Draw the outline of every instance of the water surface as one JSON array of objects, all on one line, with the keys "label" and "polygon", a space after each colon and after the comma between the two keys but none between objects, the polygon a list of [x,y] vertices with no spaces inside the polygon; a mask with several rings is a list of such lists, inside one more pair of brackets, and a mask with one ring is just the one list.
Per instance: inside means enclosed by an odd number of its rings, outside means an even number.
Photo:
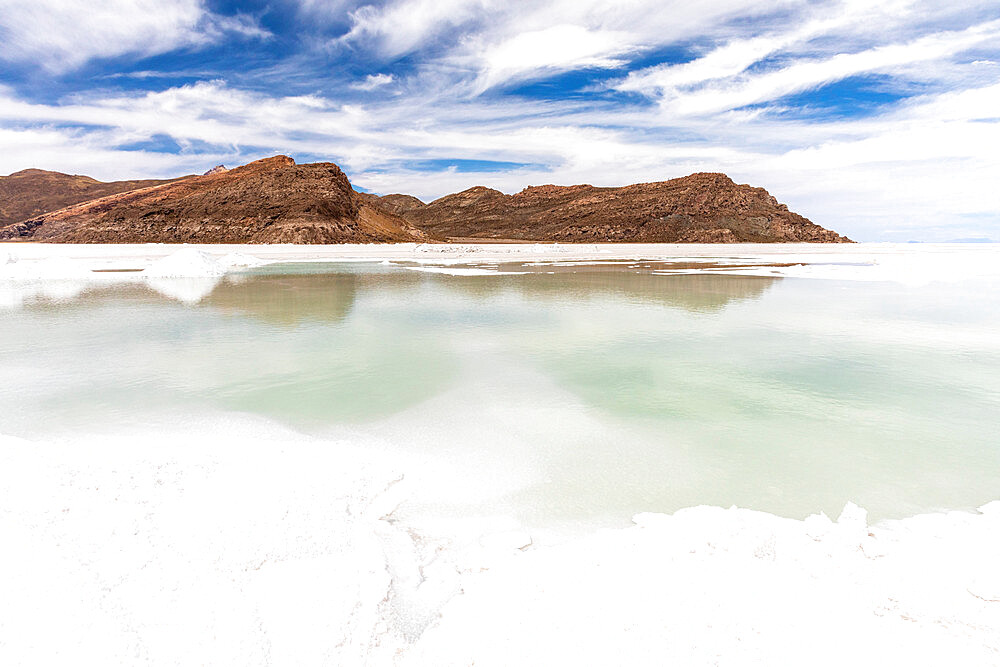
[{"label": "water surface", "polygon": [[696,504],[738,505],[798,518],[821,510],[835,515],[848,499],[867,508],[875,520],[940,509],[974,507],[1000,496],[1000,289],[988,282],[908,287],[895,284],[712,275],[658,275],[656,265],[625,262],[604,265],[500,266],[524,275],[460,276],[420,273],[396,264],[289,264],[268,266],[190,287],[188,304],[143,284],[95,288],[65,300],[36,298],[0,317],[1,432],[29,438],[160,427],[195,418],[220,421],[244,414],[269,419],[312,437],[359,443],[453,470],[466,480],[482,480],[482,496],[433,492],[435,508],[457,514],[500,509],[530,524],[627,520],[635,511],[671,511]]}]

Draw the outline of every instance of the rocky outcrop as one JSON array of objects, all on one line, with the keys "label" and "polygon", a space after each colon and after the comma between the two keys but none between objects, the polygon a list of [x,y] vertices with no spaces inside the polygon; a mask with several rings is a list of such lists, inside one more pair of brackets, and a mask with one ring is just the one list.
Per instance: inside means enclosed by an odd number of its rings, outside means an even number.
[{"label": "rocky outcrop", "polygon": [[734,183],[727,175],[716,173],[699,173],[667,181],[609,188],[586,185],[564,186],[546,185],[527,188],[512,196],[486,187],[476,187],[438,199],[426,205],[399,209],[399,213],[416,226],[440,238],[478,240],[546,240],[566,242],[691,242],[714,243],[749,242],[850,242],[847,238],[824,228],[793,212],[763,189]]},{"label": "rocky outcrop", "polygon": [[287,156],[276,156],[231,169],[105,197],[55,211],[0,229],[0,238],[60,242],[94,243],[183,242],[212,243],[358,243],[428,240],[425,234],[385,208],[371,204],[353,190],[346,176],[334,163],[297,164]]},{"label": "rocky outcrop", "polygon": [[210,175],[223,173],[229,170],[225,166],[220,164],[206,171],[203,175]]},{"label": "rocky outcrop", "polygon": [[413,196],[404,194],[389,194],[380,197],[382,205],[397,215],[404,215],[412,211],[419,210],[427,206],[425,203],[419,199]]},{"label": "rocky outcrop", "polygon": [[68,174],[38,169],[27,169],[5,176],[0,176],[0,227],[25,221],[51,211],[82,202],[114,194],[171,182],[179,179],[159,180],[132,180],[112,182],[102,182],[86,176]]}]

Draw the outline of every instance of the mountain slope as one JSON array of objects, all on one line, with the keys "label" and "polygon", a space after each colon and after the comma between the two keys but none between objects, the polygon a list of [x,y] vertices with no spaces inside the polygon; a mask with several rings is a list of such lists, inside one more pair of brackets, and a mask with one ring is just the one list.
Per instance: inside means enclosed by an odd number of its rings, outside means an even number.
[{"label": "mountain slope", "polygon": [[296,164],[290,157],[276,156],[231,169],[96,199],[55,211],[0,229],[0,238],[15,238],[54,242],[101,243],[174,242],[227,243],[357,243],[427,240],[424,234],[384,208],[372,205],[355,192],[343,172],[333,163]]},{"label": "mountain slope", "polygon": [[482,186],[440,198],[424,206],[413,205],[400,209],[400,215],[430,234],[443,238],[476,240],[481,239],[544,240],[568,242],[850,242],[845,238],[792,212],[763,189],[735,183],[724,174],[699,173],[667,181],[601,189],[590,185],[529,187],[512,196]]},{"label": "mountain slope", "polygon": [[89,177],[35,169],[27,169],[5,176],[0,176],[0,227],[19,222],[78,203],[118,193],[170,182],[179,179],[157,180],[134,180],[110,182],[101,182]]},{"label": "mountain slope", "polygon": [[424,208],[427,205],[422,201],[414,196],[403,194],[389,194],[380,197],[382,205],[397,215],[404,215],[411,211]]}]

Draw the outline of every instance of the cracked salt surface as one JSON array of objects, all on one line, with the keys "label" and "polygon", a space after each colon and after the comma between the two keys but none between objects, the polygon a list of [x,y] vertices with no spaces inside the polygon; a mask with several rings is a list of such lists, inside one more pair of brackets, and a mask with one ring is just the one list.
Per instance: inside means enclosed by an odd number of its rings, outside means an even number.
[{"label": "cracked salt surface", "polygon": [[6,576],[0,586],[0,656],[5,664],[165,664],[268,665],[651,664],[705,662],[718,658],[737,664],[995,664],[1000,648],[1000,603],[995,602],[1000,545],[1000,502],[989,503],[977,513],[952,512],[868,525],[864,511],[849,504],[835,523],[821,514],[799,521],[747,510],[697,507],[672,514],[637,514],[633,528],[606,530],[546,546],[532,546],[530,534],[512,531],[442,535],[423,535],[392,515],[408,495],[406,475],[361,447],[308,439],[260,421],[236,420],[209,439],[202,424],[167,434],[134,433],[34,442],[5,437],[0,442],[4,481],[0,516],[7,547],[0,557]]}]

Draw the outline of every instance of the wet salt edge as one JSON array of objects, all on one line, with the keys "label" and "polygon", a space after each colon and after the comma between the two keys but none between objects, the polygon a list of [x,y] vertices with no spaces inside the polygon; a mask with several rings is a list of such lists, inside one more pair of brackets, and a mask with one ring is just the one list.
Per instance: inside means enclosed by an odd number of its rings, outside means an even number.
[{"label": "wet salt edge", "polygon": [[[769,245],[748,244],[684,246],[659,244],[575,245],[546,244],[486,245],[405,244],[387,245],[301,246],[285,245],[262,246],[162,245],[104,246],[9,244],[0,253],[0,284],[53,280],[109,282],[135,280],[136,273],[93,273],[98,270],[140,269],[141,278],[193,278],[220,277],[228,271],[271,263],[401,261],[422,265],[401,267],[411,270],[457,275],[503,275],[517,272],[474,267],[454,267],[459,264],[526,260],[526,266],[588,266],[643,260],[707,264],[703,267],[653,272],[658,274],[693,273],[715,273],[841,280],[892,281],[910,285],[1000,276],[997,244],[968,245],[854,244],[849,246]],[[715,262],[757,263],[762,266],[731,268]],[[790,266],[767,266],[772,263],[794,264]]]}]

